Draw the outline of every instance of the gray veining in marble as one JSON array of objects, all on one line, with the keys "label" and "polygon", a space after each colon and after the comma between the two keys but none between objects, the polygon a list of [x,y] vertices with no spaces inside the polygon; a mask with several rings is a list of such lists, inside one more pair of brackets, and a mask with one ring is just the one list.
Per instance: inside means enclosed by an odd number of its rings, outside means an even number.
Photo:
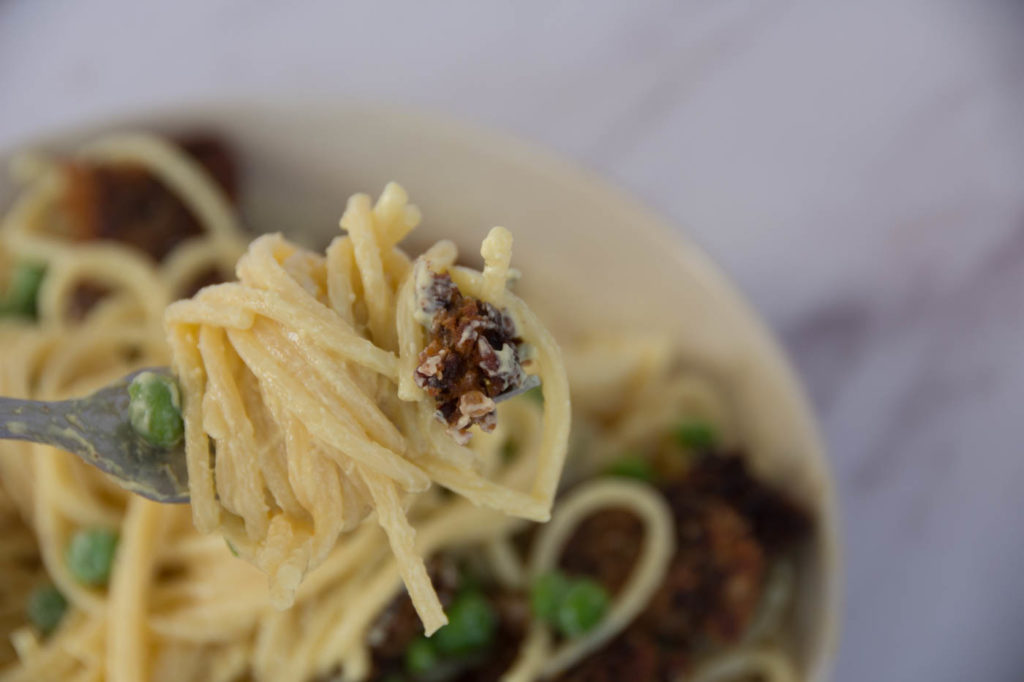
[{"label": "gray veining in marble", "polygon": [[1024,447],[1024,8],[1011,0],[865,0],[834,2],[747,0],[376,3],[287,3],[198,0],[175,2],[0,0],[0,147],[44,128],[142,105],[246,92],[326,93],[404,102],[508,129],[559,150],[618,182],[688,229],[742,285],[792,351],[822,418],[841,492],[848,583],[837,681],[1024,680]]}]

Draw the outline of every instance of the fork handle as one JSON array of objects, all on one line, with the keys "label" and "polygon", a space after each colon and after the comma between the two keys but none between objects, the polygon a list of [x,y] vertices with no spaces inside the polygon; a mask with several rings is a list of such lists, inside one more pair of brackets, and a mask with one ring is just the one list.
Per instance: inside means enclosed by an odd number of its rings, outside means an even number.
[{"label": "fork handle", "polygon": [[52,402],[0,397],[0,439],[29,441],[58,447],[81,456],[94,455],[95,450],[88,439],[84,424],[74,415],[75,401],[56,401]]}]

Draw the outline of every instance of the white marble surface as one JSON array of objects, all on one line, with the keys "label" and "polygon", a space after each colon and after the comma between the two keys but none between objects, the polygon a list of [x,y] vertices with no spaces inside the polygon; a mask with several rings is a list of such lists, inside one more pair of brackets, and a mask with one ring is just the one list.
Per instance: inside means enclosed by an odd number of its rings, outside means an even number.
[{"label": "white marble surface", "polygon": [[848,582],[837,681],[1004,681],[1024,679],[1024,451],[1024,10],[1010,0],[864,0],[833,2],[750,0],[374,3],[191,0],[169,3],[0,0],[0,147],[48,127],[155,103],[255,92],[332,94],[406,103],[501,127],[546,144],[624,185],[682,225],[739,281],[791,349],[822,417],[842,497]]}]

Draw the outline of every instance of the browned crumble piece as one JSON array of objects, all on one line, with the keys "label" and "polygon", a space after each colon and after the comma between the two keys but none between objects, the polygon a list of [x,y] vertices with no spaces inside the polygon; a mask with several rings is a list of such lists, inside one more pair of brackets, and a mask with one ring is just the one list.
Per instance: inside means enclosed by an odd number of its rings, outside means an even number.
[{"label": "browned crumble piece", "polygon": [[[202,226],[181,199],[146,169],[134,164],[93,163],[75,160],[64,163],[63,168],[67,186],[63,199],[66,236],[77,241],[114,241],[136,249],[159,262],[183,241],[202,233]],[[222,141],[210,135],[195,135],[174,140],[179,147],[202,166],[234,203],[237,199],[238,175],[233,151]],[[85,281],[78,284],[72,295],[68,314],[71,319],[81,319],[110,291],[98,283]],[[202,273],[178,295],[190,296],[203,286],[230,279],[230,274],[211,269]]]},{"label": "browned crumble piece", "polygon": [[435,400],[438,419],[448,425],[449,432],[457,442],[464,444],[469,441],[469,429],[475,424],[488,433],[496,426],[495,396],[522,385],[525,375],[521,365],[522,341],[509,314],[489,303],[463,295],[448,274],[431,274],[431,279],[419,292],[419,310],[430,318],[427,343],[419,356],[419,364],[415,372],[415,382]]}]

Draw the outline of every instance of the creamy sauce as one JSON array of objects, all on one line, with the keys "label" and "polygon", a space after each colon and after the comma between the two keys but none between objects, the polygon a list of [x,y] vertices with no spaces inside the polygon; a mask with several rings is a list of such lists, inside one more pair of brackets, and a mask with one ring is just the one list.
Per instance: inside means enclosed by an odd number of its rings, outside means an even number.
[{"label": "creamy sauce", "polygon": [[75,444],[73,451],[79,454],[87,454],[91,457],[95,458],[96,452],[93,444],[74,428],[57,426],[48,426],[47,431],[53,439],[63,442],[64,445]]},{"label": "creamy sauce", "polygon": [[520,363],[517,359],[515,349],[511,343],[507,343],[494,352],[498,359],[499,363],[497,373],[499,376],[514,377],[520,377],[519,382],[521,380],[522,369]]},{"label": "creamy sauce", "polygon": [[11,435],[18,436],[23,436],[28,434],[29,430],[27,424],[23,422],[12,422],[8,421],[5,426],[7,430]]},{"label": "creamy sauce", "polygon": [[434,281],[435,275],[424,260],[420,259],[414,265],[414,279],[416,302],[414,318],[418,323],[425,327],[429,327],[437,310],[436,306],[433,302],[430,291]]}]

